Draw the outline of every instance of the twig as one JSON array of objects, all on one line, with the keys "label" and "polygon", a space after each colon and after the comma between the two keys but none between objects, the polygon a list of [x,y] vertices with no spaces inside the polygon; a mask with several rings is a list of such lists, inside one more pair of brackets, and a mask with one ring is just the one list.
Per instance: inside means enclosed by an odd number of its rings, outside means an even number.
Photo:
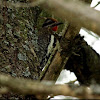
[{"label": "twig", "polygon": [[100,3],[100,1],[93,7],[91,8],[93,8],[97,7]]},{"label": "twig", "polygon": [[81,28],[83,29],[90,35],[94,37],[98,40],[99,40],[99,36],[95,34],[94,34],[90,31],[85,28]]}]

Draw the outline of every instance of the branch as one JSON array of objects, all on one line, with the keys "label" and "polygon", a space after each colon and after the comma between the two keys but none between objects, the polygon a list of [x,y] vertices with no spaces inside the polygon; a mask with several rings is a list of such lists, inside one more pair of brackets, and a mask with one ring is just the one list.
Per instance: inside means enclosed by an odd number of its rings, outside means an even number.
[{"label": "branch", "polygon": [[[56,86],[50,82],[44,82],[40,83],[39,81],[33,81],[28,79],[18,78],[13,78],[13,77],[2,74],[0,74],[0,84],[1,86],[5,86],[10,89],[9,90],[9,91],[22,94],[24,95],[31,94],[36,94],[34,95],[38,94],[42,94],[40,95],[45,94],[50,94],[54,93],[52,94],[57,95],[63,94],[62,95],[64,94],[65,95],[71,95],[70,89],[67,87],[69,86],[56,85]],[[67,88],[64,92],[63,89],[64,87],[68,88],[68,90]]]},{"label": "branch", "polygon": [[68,23],[72,23],[75,26],[82,26],[92,31],[98,33],[96,34],[100,35],[100,19],[99,21],[100,16],[100,12],[93,9],[89,7],[89,5],[79,1],[75,1],[75,2],[70,0],[64,1],[66,0],[46,0],[48,1],[43,3],[45,4],[41,5],[41,7],[51,12],[58,17],[62,18],[63,20],[67,19],[66,20],[70,22]]},{"label": "branch", "polygon": [[[97,95],[92,93],[93,90],[91,88],[89,89],[86,87],[78,87],[77,89],[76,85],[73,89],[67,85],[55,85],[49,81],[43,82],[33,81],[28,79],[18,78],[14,78],[10,76],[2,74],[0,74],[0,84],[1,86],[5,86],[8,87],[4,90],[8,92],[6,89],[8,88],[9,92],[11,92],[18,93],[25,95],[44,95],[44,94],[48,95],[53,94],[54,96],[57,95],[72,96],[87,99],[91,99],[96,98],[94,99],[100,98],[100,91],[98,92],[99,94]],[[100,88],[99,85],[98,88]],[[96,91],[95,92],[96,94]]]},{"label": "branch", "polygon": [[93,8],[97,7],[100,3],[100,1],[93,7]]}]

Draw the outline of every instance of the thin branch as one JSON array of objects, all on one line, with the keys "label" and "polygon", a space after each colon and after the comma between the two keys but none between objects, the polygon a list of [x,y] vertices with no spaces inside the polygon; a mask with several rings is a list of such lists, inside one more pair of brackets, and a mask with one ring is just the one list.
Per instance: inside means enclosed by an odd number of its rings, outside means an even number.
[{"label": "thin branch", "polygon": [[94,37],[95,37],[98,41],[100,37],[92,32],[92,31],[87,30],[86,28],[81,28],[83,29],[90,35]]},{"label": "thin branch", "polygon": [[100,1],[93,7],[91,8],[93,8],[97,7],[100,3]]},{"label": "thin branch", "polygon": [[0,74],[0,84],[1,86],[5,86],[10,89],[8,90],[16,93],[20,93],[24,95],[29,94],[36,94],[34,95],[38,94],[42,94],[40,95],[45,94],[52,94],[52,93],[56,95],[61,94],[67,95],[65,94],[71,95],[70,89],[68,88],[68,86],[64,86],[65,87],[66,87],[69,89],[66,89],[66,91],[60,93],[60,91],[63,91],[63,88],[64,87],[60,85],[56,85],[56,88],[55,85],[51,82],[49,82],[45,81],[40,83],[39,81],[33,81],[28,79],[18,78],[14,78],[10,76],[5,76],[7,75]]},{"label": "thin branch", "polygon": [[[3,90],[6,90],[5,93],[6,93],[6,91],[8,92],[9,91],[9,92],[19,93],[24,95],[44,95],[45,94],[45,95],[50,95],[50,94],[53,94],[55,97],[56,95],[73,96],[74,97],[84,98],[85,99],[86,98],[86,99],[92,99],[94,98],[97,99],[97,98],[100,98],[100,95],[99,95],[100,94],[100,91],[97,90],[98,93],[97,93],[97,95],[96,94],[93,94],[93,90],[91,88],[89,90],[88,87],[77,87],[76,88],[74,87],[73,89],[66,84],[66,85],[54,85],[55,84],[49,81],[43,81],[43,82],[39,82],[39,81],[33,81],[28,79],[23,79],[23,78],[15,78],[10,76],[12,76],[4,75],[4,74],[0,74],[0,84],[1,86],[7,87],[6,89]],[[8,88],[8,90],[6,90]],[[2,92],[0,92],[1,94]],[[97,87],[100,88],[100,87]],[[95,92],[96,93],[96,91]]]}]

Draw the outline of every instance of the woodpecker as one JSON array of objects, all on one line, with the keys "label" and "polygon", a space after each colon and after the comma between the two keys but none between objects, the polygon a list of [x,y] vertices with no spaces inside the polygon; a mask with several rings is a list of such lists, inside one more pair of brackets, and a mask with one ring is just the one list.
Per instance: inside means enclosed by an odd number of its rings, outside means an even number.
[{"label": "woodpecker", "polygon": [[56,19],[52,18],[47,18],[44,22],[42,26],[44,28],[48,27],[52,29],[52,31],[57,31],[58,29],[58,25],[64,24],[62,22],[58,22]]}]

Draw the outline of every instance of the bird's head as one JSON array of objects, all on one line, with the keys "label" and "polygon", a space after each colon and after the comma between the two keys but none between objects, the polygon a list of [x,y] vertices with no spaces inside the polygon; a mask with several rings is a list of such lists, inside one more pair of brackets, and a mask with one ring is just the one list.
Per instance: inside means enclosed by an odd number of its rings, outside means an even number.
[{"label": "bird's head", "polygon": [[51,31],[57,31],[58,29],[58,25],[64,24],[61,22],[59,22],[55,19],[51,18],[47,18],[44,22],[42,26],[43,27],[49,27],[53,30]]}]

